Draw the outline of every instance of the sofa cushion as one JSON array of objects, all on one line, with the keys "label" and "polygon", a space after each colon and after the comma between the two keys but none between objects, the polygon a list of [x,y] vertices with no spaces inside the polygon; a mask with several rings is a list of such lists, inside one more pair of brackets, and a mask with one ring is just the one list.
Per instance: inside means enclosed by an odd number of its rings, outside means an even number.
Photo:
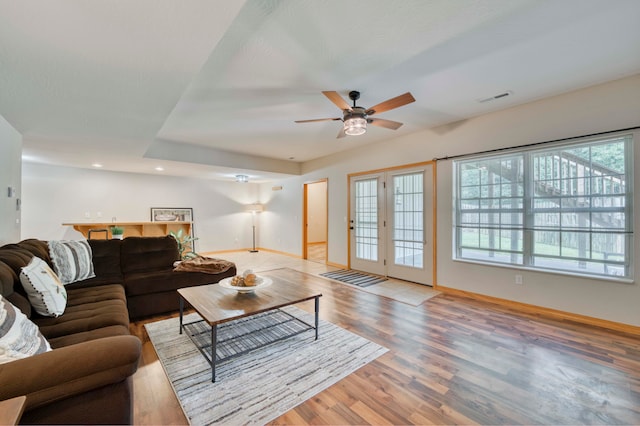
[{"label": "sofa cushion", "polygon": [[87,279],[66,285],[67,289],[87,287],[94,287],[115,284],[123,284],[123,276],[121,270],[121,262],[120,258],[121,246],[122,240],[112,239],[110,240],[88,240],[92,250],[95,277]]},{"label": "sofa cushion", "polygon": [[[88,240],[93,256],[94,271],[97,277],[104,281],[110,281],[113,283],[121,283],[123,276],[121,270],[121,250],[122,240],[111,239],[109,240]],[[96,279],[91,279],[92,282]]]},{"label": "sofa cushion", "polygon": [[95,276],[92,258],[92,251],[90,246],[86,240],[81,241],[49,241],[48,245],[49,247],[50,257],[55,271],[63,284],[67,284],[94,277]]},{"label": "sofa cushion", "polygon": [[67,305],[68,309],[74,306],[110,300],[118,300],[126,304],[126,297],[122,285],[117,284],[117,285],[112,284],[110,285],[106,285],[94,287],[83,287],[75,289],[71,289],[67,288],[68,296]]},{"label": "sofa cushion", "polygon": [[176,240],[170,236],[164,237],[130,237],[123,239],[121,247],[121,265],[123,274],[126,276],[133,273],[144,272],[162,271],[173,267],[173,262],[180,259]]},{"label": "sofa cushion", "polygon": [[0,295],[7,297],[8,296],[14,293],[14,285],[19,279],[17,275],[11,267],[4,262],[0,261]]},{"label": "sofa cushion", "polygon": [[55,349],[93,340],[115,336],[123,336],[130,335],[129,328],[123,325],[110,325],[112,326],[101,327],[99,328],[57,337],[48,339],[52,348]]},{"label": "sofa cushion", "polygon": [[27,239],[22,241],[17,244],[20,248],[29,252],[34,256],[36,256],[42,259],[46,262],[52,267],[51,260],[49,254],[49,249],[48,244],[46,241],[35,239]]},{"label": "sofa cushion", "polygon": [[96,287],[69,290],[69,302],[64,315],[56,318],[46,317],[33,318],[33,320],[46,338],[53,342],[55,338],[81,333],[89,333],[104,328],[119,326],[128,330],[129,324],[128,313],[124,296],[124,289],[118,285],[110,285],[112,286]]},{"label": "sofa cushion", "polygon": [[65,312],[67,297],[67,293],[64,287],[58,278],[45,261],[37,257],[33,257],[30,263],[21,269],[20,280],[27,293],[30,302],[36,312],[42,315],[56,317],[61,315]]},{"label": "sofa cushion", "polygon": [[[125,281],[126,292],[127,296],[134,296],[171,291],[186,287],[215,283],[227,276],[231,276],[228,271],[224,273],[214,275],[196,272],[177,272],[170,270],[138,273],[127,275]],[[176,298],[178,297],[176,292]]]},{"label": "sofa cushion", "polygon": [[0,250],[0,260],[12,269],[16,275],[16,277],[19,276],[22,267],[26,266],[31,260],[34,256],[32,253],[25,249],[16,246],[14,249],[6,248],[8,246],[3,246]]},{"label": "sofa cushion", "polygon": [[128,316],[126,312],[126,308],[120,301],[109,301],[83,305],[79,305],[75,311],[65,313],[63,316],[56,318],[45,317],[33,318],[33,320],[47,339],[95,330],[106,327],[117,325],[128,327]]},{"label": "sofa cushion", "polygon": [[17,307],[21,312],[27,316],[27,318],[31,318],[32,312],[31,304],[29,302],[26,296],[22,296],[24,295],[14,292],[5,297],[14,307]]},{"label": "sofa cushion", "polygon": [[40,332],[37,326],[26,317],[19,309],[14,306],[4,297],[0,296],[0,364],[23,358],[51,350],[50,345]]}]

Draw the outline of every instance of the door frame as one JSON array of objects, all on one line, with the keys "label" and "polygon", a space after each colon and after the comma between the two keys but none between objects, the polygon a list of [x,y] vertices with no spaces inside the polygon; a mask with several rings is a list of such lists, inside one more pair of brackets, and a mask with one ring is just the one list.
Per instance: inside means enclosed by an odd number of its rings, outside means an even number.
[{"label": "door frame", "polygon": [[328,229],[329,201],[328,194],[329,189],[328,178],[323,178],[318,180],[308,181],[303,183],[303,193],[302,236],[302,258],[306,260],[308,257],[308,216],[309,212],[308,205],[309,200],[308,197],[308,186],[314,184],[325,182],[326,186],[325,196],[326,202],[326,211],[325,218],[326,222],[325,231],[325,239],[326,243],[325,250],[325,264],[328,264],[328,244],[329,246]]},{"label": "door frame", "polygon": [[380,173],[385,173],[404,169],[408,169],[427,166],[428,165],[432,166],[432,234],[433,247],[432,260],[432,286],[435,290],[438,286],[437,281],[437,161],[433,160],[402,165],[347,174],[347,217],[346,230],[347,252],[347,268],[351,270],[351,259],[350,226],[352,218],[351,215],[351,201],[352,197],[351,190],[351,182],[352,178],[365,175]]}]

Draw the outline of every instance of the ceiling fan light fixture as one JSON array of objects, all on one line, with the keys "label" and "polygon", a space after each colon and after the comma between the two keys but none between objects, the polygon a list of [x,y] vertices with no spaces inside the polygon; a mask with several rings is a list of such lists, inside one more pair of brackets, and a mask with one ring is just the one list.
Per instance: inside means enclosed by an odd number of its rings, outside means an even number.
[{"label": "ceiling fan light fixture", "polygon": [[366,128],[367,122],[365,118],[359,117],[352,117],[344,120],[344,131],[346,135],[353,136],[361,135],[366,132]]},{"label": "ceiling fan light fixture", "polygon": [[296,120],[295,123],[305,123],[329,121],[343,121],[343,128],[338,132],[337,139],[347,136],[355,136],[365,134],[368,123],[378,127],[396,130],[403,125],[399,122],[377,118],[371,119],[369,117],[375,114],[401,107],[410,103],[415,102],[415,98],[408,92],[385,101],[367,109],[356,105],[356,101],[360,98],[360,92],[356,91],[349,92],[349,97],[353,102],[353,106],[349,105],[338,92],[332,91],[323,91],[322,93],[333,103],[340,108],[343,113],[343,118],[325,118],[305,120]]}]

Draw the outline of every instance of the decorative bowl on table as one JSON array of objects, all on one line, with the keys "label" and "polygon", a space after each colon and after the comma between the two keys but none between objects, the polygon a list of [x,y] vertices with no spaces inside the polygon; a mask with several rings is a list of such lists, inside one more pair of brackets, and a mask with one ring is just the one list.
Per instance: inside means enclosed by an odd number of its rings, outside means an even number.
[{"label": "decorative bowl on table", "polygon": [[253,285],[249,285],[242,283],[244,285],[234,285],[233,282],[235,277],[231,277],[223,279],[219,282],[219,285],[224,288],[235,290],[239,293],[249,293],[253,292],[258,289],[266,287],[272,284],[271,278],[265,277],[261,277],[257,276],[254,281]]}]

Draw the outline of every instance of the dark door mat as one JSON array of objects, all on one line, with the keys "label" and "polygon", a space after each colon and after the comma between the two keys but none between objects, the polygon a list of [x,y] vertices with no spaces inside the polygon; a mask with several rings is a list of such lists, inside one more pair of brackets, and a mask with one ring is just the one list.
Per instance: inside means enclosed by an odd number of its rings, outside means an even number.
[{"label": "dark door mat", "polygon": [[386,281],[387,278],[375,275],[368,274],[352,270],[338,270],[319,274],[322,276],[339,281],[354,285],[361,287],[366,287]]}]

